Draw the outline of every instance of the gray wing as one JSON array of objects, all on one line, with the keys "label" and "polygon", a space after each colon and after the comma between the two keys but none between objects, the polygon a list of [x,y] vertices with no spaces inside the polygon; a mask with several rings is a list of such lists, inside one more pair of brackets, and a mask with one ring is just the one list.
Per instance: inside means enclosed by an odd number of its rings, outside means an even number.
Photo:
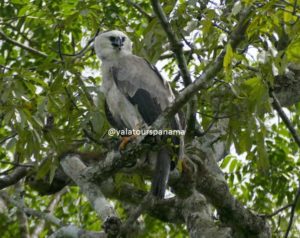
[{"label": "gray wing", "polygon": [[150,125],[154,122],[161,113],[169,104],[172,100],[173,96],[168,85],[162,78],[156,69],[152,67],[149,63],[142,58],[132,55],[127,55],[120,58],[118,62],[117,66],[113,67],[112,72],[114,80],[119,89],[128,99],[132,104],[136,106],[139,112],[147,124]]}]

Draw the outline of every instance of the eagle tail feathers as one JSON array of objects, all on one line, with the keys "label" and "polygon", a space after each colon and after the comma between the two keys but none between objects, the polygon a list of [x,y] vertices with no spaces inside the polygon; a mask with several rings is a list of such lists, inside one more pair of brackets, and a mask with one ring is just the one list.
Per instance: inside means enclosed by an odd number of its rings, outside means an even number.
[{"label": "eagle tail feathers", "polygon": [[164,197],[168,181],[171,163],[170,157],[170,153],[167,148],[162,148],[158,153],[156,160],[154,175],[152,179],[152,182],[151,191],[154,196],[158,198],[163,199]]}]

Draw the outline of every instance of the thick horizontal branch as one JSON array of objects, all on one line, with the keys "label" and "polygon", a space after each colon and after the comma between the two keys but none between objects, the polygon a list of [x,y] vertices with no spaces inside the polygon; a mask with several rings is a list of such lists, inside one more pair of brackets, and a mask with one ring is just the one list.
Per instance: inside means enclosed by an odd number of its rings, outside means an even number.
[{"label": "thick horizontal branch", "polygon": [[25,177],[31,169],[31,167],[21,166],[14,168],[13,172],[7,175],[3,176],[0,177],[0,190],[7,187],[15,184],[21,179]]},{"label": "thick horizontal branch", "polygon": [[108,238],[108,236],[103,232],[96,232],[86,231],[77,227],[73,225],[68,225],[70,226],[66,226],[59,229],[51,235],[50,234],[49,238],[67,238],[65,237],[72,238]]}]

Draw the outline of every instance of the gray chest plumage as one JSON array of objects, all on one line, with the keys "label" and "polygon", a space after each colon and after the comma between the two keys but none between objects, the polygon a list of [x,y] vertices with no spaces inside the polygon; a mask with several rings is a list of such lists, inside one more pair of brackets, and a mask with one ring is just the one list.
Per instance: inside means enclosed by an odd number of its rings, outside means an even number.
[{"label": "gray chest plumage", "polygon": [[118,128],[138,129],[144,123],[151,125],[165,108],[169,105],[173,98],[173,96],[168,86],[154,68],[142,58],[132,55],[123,55],[111,61],[103,61],[102,68],[103,80],[103,84],[102,86],[106,97],[106,101],[110,114]]}]

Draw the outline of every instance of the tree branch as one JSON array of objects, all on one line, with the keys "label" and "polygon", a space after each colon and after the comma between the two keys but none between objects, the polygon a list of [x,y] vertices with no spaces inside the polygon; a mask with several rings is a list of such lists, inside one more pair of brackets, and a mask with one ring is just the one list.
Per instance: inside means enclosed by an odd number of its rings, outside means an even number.
[{"label": "tree branch", "polygon": [[12,173],[5,176],[1,178],[0,179],[0,190],[7,187],[15,184],[21,179],[25,177],[31,169],[30,167],[16,167]]},{"label": "tree branch", "polygon": [[191,238],[198,238],[200,233],[202,237],[226,238],[232,237],[231,232],[232,234],[231,228],[227,227],[220,227],[213,221],[211,211],[207,202],[204,196],[196,191],[194,191],[191,196],[183,201],[183,208],[182,212],[184,215],[187,226],[187,229]]},{"label": "tree branch", "polygon": [[2,191],[1,193],[0,191],[0,196],[5,200],[9,202],[15,206],[20,210],[29,215],[31,215],[47,221],[48,222],[57,226],[63,226],[65,225],[61,220],[54,216],[50,214],[42,212],[29,208],[26,207],[19,203],[10,196],[6,192]]},{"label": "tree branch", "polygon": [[155,13],[159,19],[164,30],[165,31],[171,45],[172,50],[175,54],[182,77],[183,77],[184,85],[187,86],[192,82],[189,71],[187,65],[183,50],[183,45],[179,40],[177,36],[173,31],[163,10],[160,4],[159,0],[151,0],[151,2],[153,9]]},{"label": "tree branch", "polygon": [[96,32],[92,38],[88,40],[87,44],[82,48],[83,49],[78,52],[73,54],[62,53],[61,51],[61,55],[64,56],[79,58],[83,56],[84,54],[90,50],[92,50],[93,46],[90,46],[97,36],[99,33],[100,31],[99,27],[96,31]]},{"label": "tree branch", "polygon": [[[213,83],[212,78],[222,69],[224,57],[226,53],[225,48],[220,54],[215,61],[208,65],[208,66],[200,76],[191,84],[187,86],[175,100],[159,117],[153,124],[153,128],[161,128],[169,118],[172,118],[199,90],[207,88]],[[251,7],[247,7],[241,12],[241,16],[239,21],[235,29],[230,36],[229,44],[231,44],[232,48],[235,49],[244,37],[244,34],[249,24],[249,17],[251,13]]]},{"label": "tree branch", "polygon": [[154,18],[146,12],[139,4],[135,3],[130,0],[125,0],[128,4],[132,5],[134,8],[148,19],[148,21],[150,21]]},{"label": "tree branch", "polygon": [[98,215],[102,220],[104,224],[105,233],[110,235],[114,235],[119,234],[121,223],[120,219],[118,218],[116,213],[114,209],[108,200],[104,196],[98,185],[93,182],[95,178],[92,177],[90,173],[88,173],[87,168],[81,161],[79,156],[75,154],[67,154],[61,161],[61,165],[64,171],[80,188],[85,195],[89,200],[93,208]]},{"label": "tree branch", "polygon": [[49,56],[45,53],[28,46],[27,46],[16,41],[7,36],[1,29],[0,32],[0,37],[1,35],[3,39],[9,43],[10,43],[23,49],[29,52],[42,57],[47,57]]},{"label": "tree branch", "polygon": [[265,214],[261,215],[262,217],[267,218],[271,218],[276,215],[285,210],[288,208],[293,206],[293,204],[288,204],[282,207],[270,214]]},{"label": "tree branch", "polygon": [[[250,210],[246,209],[242,204],[231,195],[229,188],[221,171],[214,157],[214,153],[212,149],[208,138],[200,138],[203,139],[199,142],[194,141],[190,151],[190,157],[197,166],[196,183],[196,187],[198,191],[206,196],[206,197],[218,211],[221,220],[224,224],[229,226],[236,232],[241,233],[235,237],[244,237],[245,234],[252,234],[256,237],[260,237],[260,234],[269,234],[269,229],[268,225],[263,218],[258,215],[253,214]],[[269,237],[268,235],[263,237]]]},{"label": "tree branch", "polygon": [[291,213],[289,221],[288,227],[285,234],[284,238],[288,238],[289,234],[290,231],[293,223],[294,216],[296,211],[296,207],[298,203],[298,201],[300,197],[300,181],[299,183],[296,195],[293,202],[291,209]]},{"label": "tree branch", "polygon": [[283,111],[279,101],[278,100],[275,94],[271,90],[270,95],[273,99],[273,103],[272,104],[274,108],[278,113],[280,117],[283,121],[286,126],[290,132],[291,134],[300,149],[300,139],[299,135],[298,135],[296,130],[287,116],[284,111]]},{"label": "tree branch", "polygon": [[48,237],[51,238],[64,238],[68,237],[69,238],[108,238],[108,236],[103,232],[96,232],[86,231],[77,227],[73,225],[68,225],[70,226],[66,226],[59,229]]},{"label": "tree branch", "polygon": [[[66,193],[67,189],[64,189],[59,192],[55,194],[54,195],[51,202],[49,204],[46,209],[49,213],[53,213],[54,210],[58,203],[59,203],[62,196],[62,195]],[[43,230],[45,226],[45,220],[41,220],[35,227],[31,235],[31,238],[38,238],[40,234]]]}]

